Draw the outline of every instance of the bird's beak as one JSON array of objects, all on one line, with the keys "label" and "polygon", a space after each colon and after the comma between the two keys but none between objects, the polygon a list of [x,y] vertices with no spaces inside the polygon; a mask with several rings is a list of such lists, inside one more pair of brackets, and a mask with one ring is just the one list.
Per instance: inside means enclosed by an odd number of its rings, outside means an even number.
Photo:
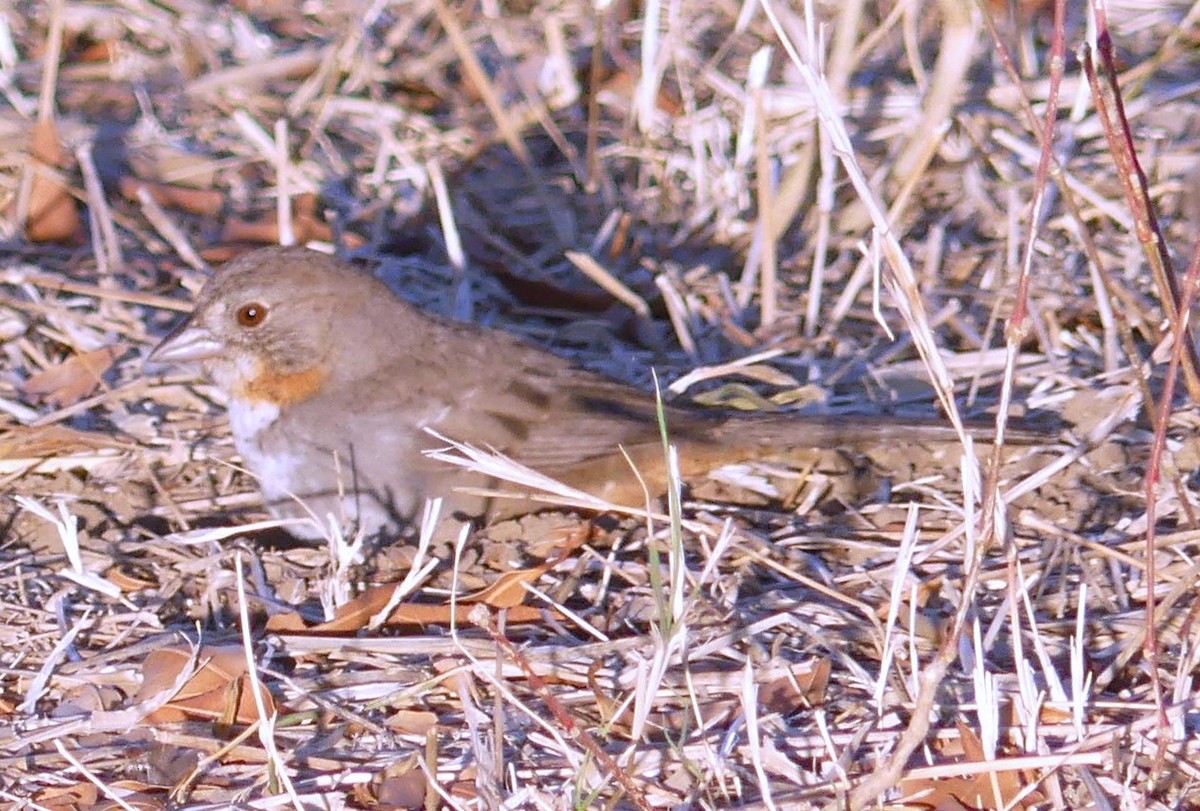
[{"label": "bird's beak", "polygon": [[225,347],[223,342],[216,338],[208,328],[193,323],[193,319],[189,317],[172,330],[150,353],[146,360],[158,363],[172,363],[204,360],[220,355]]}]

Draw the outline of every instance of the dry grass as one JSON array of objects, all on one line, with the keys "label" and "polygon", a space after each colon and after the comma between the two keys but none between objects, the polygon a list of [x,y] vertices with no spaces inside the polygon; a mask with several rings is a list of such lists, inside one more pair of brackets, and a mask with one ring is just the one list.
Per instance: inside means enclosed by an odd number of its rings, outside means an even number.
[{"label": "dry grass", "polygon": [[[1147,271],[1137,226],[1073,50],[1086,36],[1080,8],[1066,19],[1066,70],[1052,70],[1050,10],[1017,21],[946,2],[817,4],[814,20],[780,3],[529,4],[209,2],[61,2],[0,9],[0,337],[0,475],[3,485],[0,795],[17,807],[448,807],[452,808],[859,807],[903,801],[938,808],[1171,808],[1200,806],[1193,678],[1197,668],[1196,413],[1179,401],[1161,460],[1150,453],[1170,351],[1161,284]],[[219,260],[251,244],[288,239],[327,244],[377,265],[383,277],[432,310],[504,326],[638,384],[690,375],[701,401],[762,408],[821,400],[827,413],[1030,417],[1062,425],[1062,437],[993,454],[969,440],[934,448],[898,442],[791,468],[746,465],[642,515],[553,512],[449,539],[428,536],[381,548],[331,529],[328,548],[299,547],[268,527],[253,482],[237,468],[216,393],[190,376],[147,376],[140,360]],[[1185,3],[1109,3],[1125,106],[1165,244],[1184,255],[1199,222],[1194,20]],[[1037,135],[1052,90],[1061,106],[1051,165]],[[550,493],[550,503],[597,507],[586,494]],[[1152,588],[1157,647],[1144,652]],[[1147,530],[1157,531],[1153,578],[1147,577]],[[1197,383],[1184,354],[1181,388]]]}]

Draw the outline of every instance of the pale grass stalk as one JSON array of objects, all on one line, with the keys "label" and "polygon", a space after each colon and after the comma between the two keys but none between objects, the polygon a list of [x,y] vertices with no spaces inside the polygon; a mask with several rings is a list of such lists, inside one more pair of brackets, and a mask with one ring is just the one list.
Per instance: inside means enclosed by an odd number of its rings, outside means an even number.
[{"label": "pale grass stalk", "polygon": [[1045,705],[1046,692],[1037,687],[1035,670],[1031,661],[1026,658],[1017,663],[1015,675],[1018,681],[1018,690],[1015,705],[1021,726],[1022,748],[1028,753],[1044,753],[1044,745],[1040,735],[1041,712]]},{"label": "pale grass stalk", "polygon": [[0,91],[11,106],[22,118],[32,118],[38,109],[36,103],[23,95],[14,80],[20,62],[20,58],[12,36],[12,31],[7,15],[0,15]]},{"label": "pale grass stalk", "polygon": [[1112,753],[1103,751],[1077,751],[1073,748],[1065,752],[1046,755],[1010,757],[994,761],[966,761],[939,764],[935,766],[916,766],[906,772],[906,777],[913,780],[943,779],[951,777],[965,777],[1002,771],[1057,770],[1067,766],[1112,766]]},{"label": "pale grass stalk", "polygon": [[756,103],[755,94],[761,94],[770,62],[771,46],[764,46],[756,51],[752,56],[748,67],[743,96],[744,101],[733,162],[734,167],[745,171],[749,170],[751,160],[755,153],[755,143],[763,134],[758,122],[763,113],[761,98]]},{"label": "pale grass stalk", "polygon": [[974,450],[972,437],[968,436],[965,439],[966,447],[965,452],[959,456],[959,467],[962,486],[962,525],[964,529],[965,540],[963,551],[963,567],[967,569],[975,558],[979,541],[978,536],[977,509],[981,503],[981,482],[979,476],[980,472]]},{"label": "pale grass stalk", "polygon": [[132,610],[133,606],[122,597],[120,587],[107,579],[86,570],[82,557],[78,534],[78,518],[68,510],[64,499],[56,499],[57,515],[53,513],[39,501],[25,495],[15,495],[14,499],[18,505],[49,523],[53,526],[64,549],[68,566],[59,570],[59,575],[83,587],[97,592],[111,599],[118,599]]},{"label": "pale grass stalk", "polygon": [[416,760],[426,778],[426,785],[432,789],[447,807],[456,811],[468,811],[468,806],[464,805],[445,788],[441,784],[438,774],[422,757]]},{"label": "pale grass stalk", "polygon": [[748,81],[751,105],[755,111],[754,122],[755,137],[753,143],[755,162],[755,182],[758,214],[756,232],[762,243],[761,265],[759,274],[760,288],[761,325],[765,327],[774,324],[778,316],[778,266],[773,175],[763,109],[763,87],[769,67],[772,49],[768,46],[760,49],[752,56],[748,71]]},{"label": "pale grass stalk", "polygon": [[369,619],[368,629],[373,631],[379,628],[406,597],[414,592],[441,562],[438,558],[425,559],[431,545],[440,515],[443,499],[435,498],[424,503],[417,544],[410,567],[404,579],[393,591],[385,607]]},{"label": "pale grass stalk", "polygon": [[1093,678],[1084,656],[1087,649],[1086,637],[1087,593],[1087,583],[1083,582],[1080,586],[1077,606],[1075,631],[1070,640],[1071,686],[1072,690],[1071,701],[1072,722],[1075,728],[1076,739],[1082,741],[1086,739],[1087,731],[1086,722],[1088,701],[1087,700]]},{"label": "pale grass stalk", "polygon": [[[655,520],[669,520],[669,516],[649,512],[647,507],[636,508],[613,503],[568,486],[521,464],[497,452],[482,450],[447,437],[427,427],[425,432],[447,444],[448,448],[427,450],[423,452],[426,457],[458,466],[470,471],[526,488],[518,492],[466,487],[456,488],[458,492],[501,497],[517,497],[536,502],[599,512],[606,512]],[[686,521],[682,524],[690,529],[701,527],[700,522]]]},{"label": "pale grass stalk", "polygon": [[[1080,179],[1065,167],[1059,167],[1061,182],[1072,192],[1087,203],[1098,214],[1111,221],[1123,230],[1131,231],[1135,228],[1133,219],[1127,208],[1117,203],[1097,188]],[[1036,167],[1040,154],[1040,148],[1006,130],[996,129],[989,133],[996,143],[1008,150],[1027,168]],[[1105,288],[1102,284],[1096,288],[1102,292]]]},{"label": "pale grass stalk", "polygon": [[448,258],[453,268],[460,274],[466,270],[467,260],[460,233],[454,213],[450,195],[440,163],[436,158],[431,158],[424,165],[434,197]]},{"label": "pale grass stalk", "polygon": [[732,517],[727,517],[723,523],[716,542],[707,554],[704,568],[697,580],[697,589],[709,582],[716,570],[718,565],[732,544],[736,536]]},{"label": "pale grass stalk", "polygon": [[[918,646],[917,634],[910,632],[907,636],[908,650],[910,667],[908,674],[908,688],[910,697],[917,697],[920,688],[921,662]],[[909,602],[909,627],[913,629],[918,627],[917,623],[919,618],[919,584],[914,582],[910,585]]]},{"label": "pale grass stalk", "polygon": [[273,130],[273,141],[271,153],[276,170],[276,208],[279,245],[290,246],[295,244],[296,238],[293,223],[290,186],[291,171],[288,144],[288,123],[286,118],[276,119]]},{"label": "pale grass stalk", "polygon": [[[1200,646],[1195,645],[1195,636],[1181,641],[1174,681],[1172,687],[1172,701],[1176,706],[1185,704],[1196,687],[1192,675],[1200,662]],[[1177,716],[1172,719],[1172,732],[1175,740],[1183,740],[1187,732],[1183,725],[1183,717]]]},{"label": "pale grass stalk", "polygon": [[[1024,573],[1024,566],[1019,558],[1015,558],[1008,564],[1015,569],[1015,595],[1011,594],[1006,595],[984,637],[983,644],[985,650],[990,650],[1004,625],[1004,618],[1010,616],[1014,601],[1020,605],[1029,623],[1029,631],[1033,641],[1034,650],[1042,666],[1048,663],[1044,641],[1033,613],[1030,592],[1033,586],[1041,582],[1044,572],[1040,570],[1026,577]],[[1013,655],[1019,672],[1021,664],[1027,662],[1025,645],[1019,642],[1013,642]],[[1013,619],[1011,633],[1015,636],[1022,634],[1018,613]],[[1058,674],[1052,669],[1051,673],[1044,675],[1053,693]],[[1022,693],[1022,700],[1030,707],[1039,700],[1032,694]],[[1019,686],[1022,690],[1024,685],[1019,681]]]},{"label": "pale grass stalk", "polygon": [[[98,394],[83,399],[71,405],[42,414],[28,422],[29,427],[38,427],[57,423],[86,412],[108,402],[128,401],[148,388],[148,381],[141,379],[134,379],[122,385],[105,389]],[[86,457],[73,457],[63,465],[69,468],[85,466],[88,462]],[[54,465],[55,459],[48,459],[39,467],[45,470]],[[96,457],[98,465],[104,457]],[[0,469],[4,464],[0,463]]]},{"label": "pale grass stalk", "polygon": [[136,192],[138,202],[143,215],[155,230],[172,248],[179,257],[192,268],[198,270],[209,270],[208,265],[192,246],[184,232],[175,223],[167,212],[154,198],[148,189],[143,185],[139,185]]},{"label": "pale grass stalk", "polygon": [[[545,717],[528,706],[514,695],[506,682],[486,666],[486,662],[475,655],[460,636],[457,621],[457,597],[460,591],[458,578],[462,568],[462,554],[470,535],[470,527],[464,523],[455,545],[455,556],[452,569],[452,579],[450,599],[450,636],[458,650],[471,664],[471,672],[478,678],[492,685],[508,702],[526,715],[537,726],[541,727],[558,748],[559,754],[576,770],[582,770],[584,761],[581,753],[570,746],[559,731]],[[497,741],[495,745],[500,746],[503,742]]]},{"label": "pale grass stalk", "polygon": [[125,811],[138,811],[138,809],[128,803],[117,793],[105,783],[82,762],[77,759],[67,748],[61,740],[56,739],[53,742],[56,749],[65,760],[89,782],[96,786],[105,797]]},{"label": "pale grass stalk", "polygon": [[[775,191],[772,212],[772,239],[779,240],[795,225],[800,208],[809,203],[808,195],[813,182],[813,164],[821,144],[818,124],[811,125],[807,125],[814,137],[793,147],[790,164],[781,160],[781,174]],[[824,57],[826,53],[825,36],[826,29],[823,24],[819,30],[809,2],[804,15],[804,42],[810,55],[824,68]],[[818,235],[814,236],[814,274],[809,281],[821,284],[826,253],[822,253],[818,226]],[[845,76],[841,80],[831,79],[831,84],[839,97],[845,97]],[[814,310],[810,299],[807,314],[819,312],[819,306]],[[805,329],[809,328],[811,319],[805,317]],[[846,34],[847,28],[839,27],[839,33]]]},{"label": "pale grass stalk", "polygon": [[621,208],[613,208],[605,217],[592,238],[585,255],[599,255],[609,243],[616,231],[617,227],[626,213]]},{"label": "pale grass stalk", "polygon": [[630,736],[632,743],[626,754],[632,754],[644,737],[649,716],[655,706],[655,702],[668,670],[686,655],[687,624],[677,619],[668,635],[664,636],[659,625],[651,625],[650,636],[653,652],[645,673],[639,673],[639,679],[636,685]]},{"label": "pale grass stalk", "polygon": [[578,627],[601,643],[607,643],[612,641],[609,637],[576,612],[556,600],[550,595],[530,583],[522,583],[523,588],[529,593],[561,613]]},{"label": "pale grass stalk", "polygon": [[226,540],[230,538],[253,533],[263,530],[310,524],[309,519],[269,519],[235,526],[202,528],[172,533],[163,537],[163,540],[173,544],[188,546],[203,545]]},{"label": "pale grass stalk", "polygon": [[[972,621],[972,641],[975,649],[974,666],[972,670],[976,715],[978,719],[980,739],[985,761],[992,762],[996,760],[999,734],[999,701],[994,676],[987,669],[982,641],[981,626],[977,615]],[[989,776],[995,804],[1000,807],[1002,798],[996,771],[989,771]]]},{"label": "pale grass stalk", "polygon": [[476,658],[465,645],[460,650],[471,662],[473,666],[471,672],[478,678],[495,688],[510,705],[526,715],[535,726],[540,727],[557,748],[557,752],[569,765],[572,770],[582,770],[585,765],[585,760],[581,752],[570,745],[559,730],[554,727],[544,714],[535,710],[513,694],[507,683],[499,679],[488,666],[490,662]]},{"label": "pale grass stalk", "polygon": [[[462,707],[463,720],[466,726],[471,750],[479,771],[475,783],[482,797],[494,800],[499,798],[498,784],[503,768],[497,768],[497,756],[503,749],[503,742],[502,731],[490,726],[488,716],[476,702],[467,670],[457,668],[447,681],[451,684]],[[501,724],[502,712],[492,719],[497,724]],[[501,694],[497,691],[497,709],[499,709],[499,698]],[[498,659],[491,664],[498,664]]]},{"label": "pale grass stalk", "polygon": [[276,716],[274,712],[268,715],[263,694],[265,688],[260,679],[254,652],[241,554],[234,554],[236,592],[238,597],[239,620],[241,627],[241,638],[251,690],[258,718],[258,736],[272,770],[297,811],[304,811],[305,807],[295,789],[283,757],[276,745],[274,735]]},{"label": "pale grass stalk", "polygon": [[[843,790],[848,789],[852,783],[841,761],[842,757],[832,736],[829,729],[826,711],[818,706],[813,713],[813,719],[816,725],[819,737],[828,756],[828,768],[821,772],[823,779],[836,779]],[[832,771],[833,777],[829,777]]]},{"label": "pale grass stalk", "polygon": [[[668,509],[670,520],[670,534],[671,544],[669,549],[668,570],[670,575],[669,592],[671,611],[670,622],[671,632],[686,638],[686,632],[682,626],[686,615],[685,598],[685,589],[687,569],[683,538],[682,513],[682,479],[680,471],[677,446],[667,445],[667,455]],[[664,442],[666,442],[666,430],[665,419],[661,413],[661,399],[655,378],[657,399],[659,403]]]},{"label": "pale grass stalk", "polygon": [[818,115],[830,137],[831,147],[840,160],[855,191],[868,212],[873,227],[872,240],[892,271],[887,280],[893,292],[894,302],[913,337],[914,346],[924,362],[937,397],[951,423],[961,438],[967,437],[953,393],[954,382],[946,367],[929,324],[911,265],[889,223],[889,218],[875,199],[873,190],[858,164],[853,145],[838,107],[824,78],[797,51],[778,20],[771,0],[761,0],[763,7],[792,63],[812,94]]},{"label": "pale grass stalk", "polygon": [[[724,783],[727,772],[726,768],[727,760],[714,750],[708,735],[698,736],[695,742],[699,752],[689,752],[686,746],[683,755],[692,760],[701,760],[704,764],[718,786]],[[690,667],[684,667],[683,672],[689,706],[696,724],[696,730],[704,731],[708,729],[694,680],[694,675]]]},{"label": "pale grass stalk", "polygon": [[750,752],[751,764],[755,773],[763,804],[770,811],[776,811],[776,806],[772,797],[769,778],[763,764],[757,700],[758,688],[755,678],[752,657],[747,656],[743,671],[742,688],[740,696],[746,728],[747,741]]},{"label": "pale grass stalk", "polygon": [[[634,663],[633,686],[620,701],[612,709],[610,715],[612,719],[620,719],[636,701],[640,701],[644,688],[648,666],[647,661],[641,657],[637,657]],[[628,678],[622,679],[623,673],[613,678],[619,687],[625,687]],[[628,757],[630,752],[624,752],[621,757]]]},{"label": "pale grass stalk", "polygon": [[91,142],[85,142],[78,145],[75,151],[83,181],[88,205],[89,230],[91,235],[98,272],[102,279],[108,280],[115,267],[119,268],[123,263],[118,236],[112,216],[94,160]]},{"label": "pale grass stalk", "polygon": [[895,341],[896,337],[882,312],[882,299],[881,295],[882,281],[882,270],[880,240],[878,230],[872,230],[869,246],[860,242],[858,246],[871,270],[871,283],[872,287],[871,310],[873,318],[883,331],[889,341]]},{"label": "pale grass stalk", "polygon": [[[936,144],[950,119],[955,104],[963,89],[967,72],[975,58],[975,44],[980,26],[979,11],[975,4],[965,4],[955,0],[939,0],[941,40],[936,49],[938,55],[932,78],[924,97],[921,120],[914,123],[913,136],[892,165],[891,176],[893,180],[912,181],[924,175]],[[910,64],[918,71],[921,65],[919,52],[913,54]]]},{"label": "pale grass stalk", "polygon": [[352,540],[347,539],[341,521],[331,514],[327,514],[324,536],[329,554],[329,575],[323,578],[318,585],[319,597],[326,620],[332,620],[336,615],[337,609],[349,602],[354,594],[354,587],[350,580],[350,570],[356,560],[360,559],[366,535],[364,528],[358,527]]},{"label": "pale grass stalk", "polygon": [[659,119],[657,104],[665,62],[660,53],[661,0],[648,0],[643,7],[640,46],[640,59],[641,73],[635,92],[636,127],[644,134],[651,134],[658,125]]},{"label": "pale grass stalk", "polygon": [[[240,748],[250,737],[258,732],[261,723],[257,720],[235,736],[201,757],[182,779],[176,782],[169,795],[172,800],[178,802],[191,794],[194,785],[212,764],[222,762],[226,756]],[[291,798],[282,798],[285,802]],[[272,798],[275,801],[281,798]]]},{"label": "pale grass stalk", "polygon": [[916,503],[910,503],[907,512],[906,521],[893,570],[892,584],[889,593],[889,603],[882,644],[882,653],[878,676],[873,693],[876,715],[882,715],[884,711],[884,699],[895,650],[894,633],[901,605],[904,585],[911,572],[912,555],[919,536],[917,521],[920,509]]},{"label": "pale grass stalk", "polygon": [[[668,579],[666,600],[659,598],[660,611],[667,612],[649,629],[653,652],[647,675],[639,678],[636,686],[630,737],[633,743],[626,753],[632,754],[645,733],[645,727],[656,698],[670,665],[677,660],[686,660],[688,626],[684,619],[686,610],[685,589],[686,562],[682,540],[682,507],[680,499],[681,487],[677,449],[667,443],[666,448],[668,463],[668,500],[671,542],[668,548]],[[647,545],[651,552],[650,559],[652,588],[662,588],[655,585],[655,574],[658,570],[652,527],[648,527]],[[660,426],[666,443],[666,427],[660,410]],[[658,401],[661,410],[661,396]]]},{"label": "pale grass stalk", "polygon": [[[89,608],[81,617],[68,628],[46,657],[34,678],[30,680],[24,701],[17,707],[17,712],[30,717],[36,712],[37,704],[44,694],[58,664],[71,649],[74,641],[81,632],[94,626],[95,622],[91,617],[91,611]],[[61,597],[57,596],[51,600],[57,605],[61,603]]]},{"label": "pale grass stalk", "polygon": [[832,217],[836,202],[837,166],[830,139],[825,132],[823,125],[818,124],[817,133],[818,176],[816,188],[816,202],[817,206],[816,231],[813,240],[813,256],[804,322],[804,335],[809,338],[816,337],[821,320],[825,275],[828,265],[832,232]]},{"label": "pale grass stalk", "polygon": [[768,349],[727,362],[713,365],[697,367],[673,381],[666,389],[675,395],[679,395],[695,384],[707,380],[722,377],[736,372],[741,369],[784,355],[783,349],[776,347]]},{"label": "pale grass stalk", "polygon": [[765,241],[760,231],[756,227],[752,234],[751,242],[746,251],[743,259],[741,273],[736,286],[737,309],[741,311],[747,308],[759,283],[758,276],[761,268]]},{"label": "pale grass stalk", "polygon": [[274,167],[277,173],[277,188],[285,188],[293,194],[319,191],[316,184],[304,177],[303,173],[287,157],[285,143],[283,156],[275,134],[270,134],[244,109],[233,110],[231,119],[260,158]]},{"label": "pale grass stalk", "polygon": [[469,41],[455,12],[448,7],[444,0],[433,0],[432,6],[452,47],[460,60],[462,69],[482,100],[507,145],[520,162],[528,167],[532,165],[532,158],[520,134],[520,128],[506,109],[487,71],[481,63],[475,49]]},{"label": "pale grass stalk", "polygon": [[650,318],[651,314],[649,306],[644,299],[621,281],[589,254],[577,251],[569,250],[564,252],[565,258],[588,278],[630,308],[641,318]]},{"label": "pale grass stalk", "polygon": [[322,54],[327,47],[303,47],[292,53],[270,59],[265,63],[242,65],[217,70],[191,80],[183,86],[182,93],[194,101],[202,101],[202,97],[219,92],[226,87],[236,87],[240,89],[243,85],[310,71],[319,66]]},{"label": "pale grass stalk", "polygon": [[680,345],[691,360],[698,360],[699,356],[697,345],[690,330],[687,306],[684,300],[666,273],[660,273],[655,276],[655,284],[661,293],[667,308],[668,316]]}]

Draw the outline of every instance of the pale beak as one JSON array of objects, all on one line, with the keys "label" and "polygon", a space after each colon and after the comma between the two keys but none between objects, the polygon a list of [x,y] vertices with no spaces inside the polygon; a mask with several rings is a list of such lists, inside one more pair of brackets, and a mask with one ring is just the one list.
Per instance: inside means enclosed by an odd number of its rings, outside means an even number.
[{"label": "pale beak", "polygon": [[215,337],[209,329],[192,323],[192,319],[188,318],[170,332],[148,355],[147,360],[156,363],[172,363],[204,360],[221,355],[225,348],[224,343]]}]

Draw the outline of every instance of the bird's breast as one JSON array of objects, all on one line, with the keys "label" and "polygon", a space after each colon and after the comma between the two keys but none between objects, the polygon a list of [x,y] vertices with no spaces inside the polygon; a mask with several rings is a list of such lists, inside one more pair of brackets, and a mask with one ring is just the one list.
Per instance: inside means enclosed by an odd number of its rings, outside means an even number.
[{"label": "bird's breast", "polygon": [[281,413],[280,407],[272,402],[234,397],[229,402],[228,411],[231,432],[235,446],[245,465],[257,478],[267,501],[283,497],[294,490],[297,471],[301,461],[296,453],[288,452],[269,436]]}]

